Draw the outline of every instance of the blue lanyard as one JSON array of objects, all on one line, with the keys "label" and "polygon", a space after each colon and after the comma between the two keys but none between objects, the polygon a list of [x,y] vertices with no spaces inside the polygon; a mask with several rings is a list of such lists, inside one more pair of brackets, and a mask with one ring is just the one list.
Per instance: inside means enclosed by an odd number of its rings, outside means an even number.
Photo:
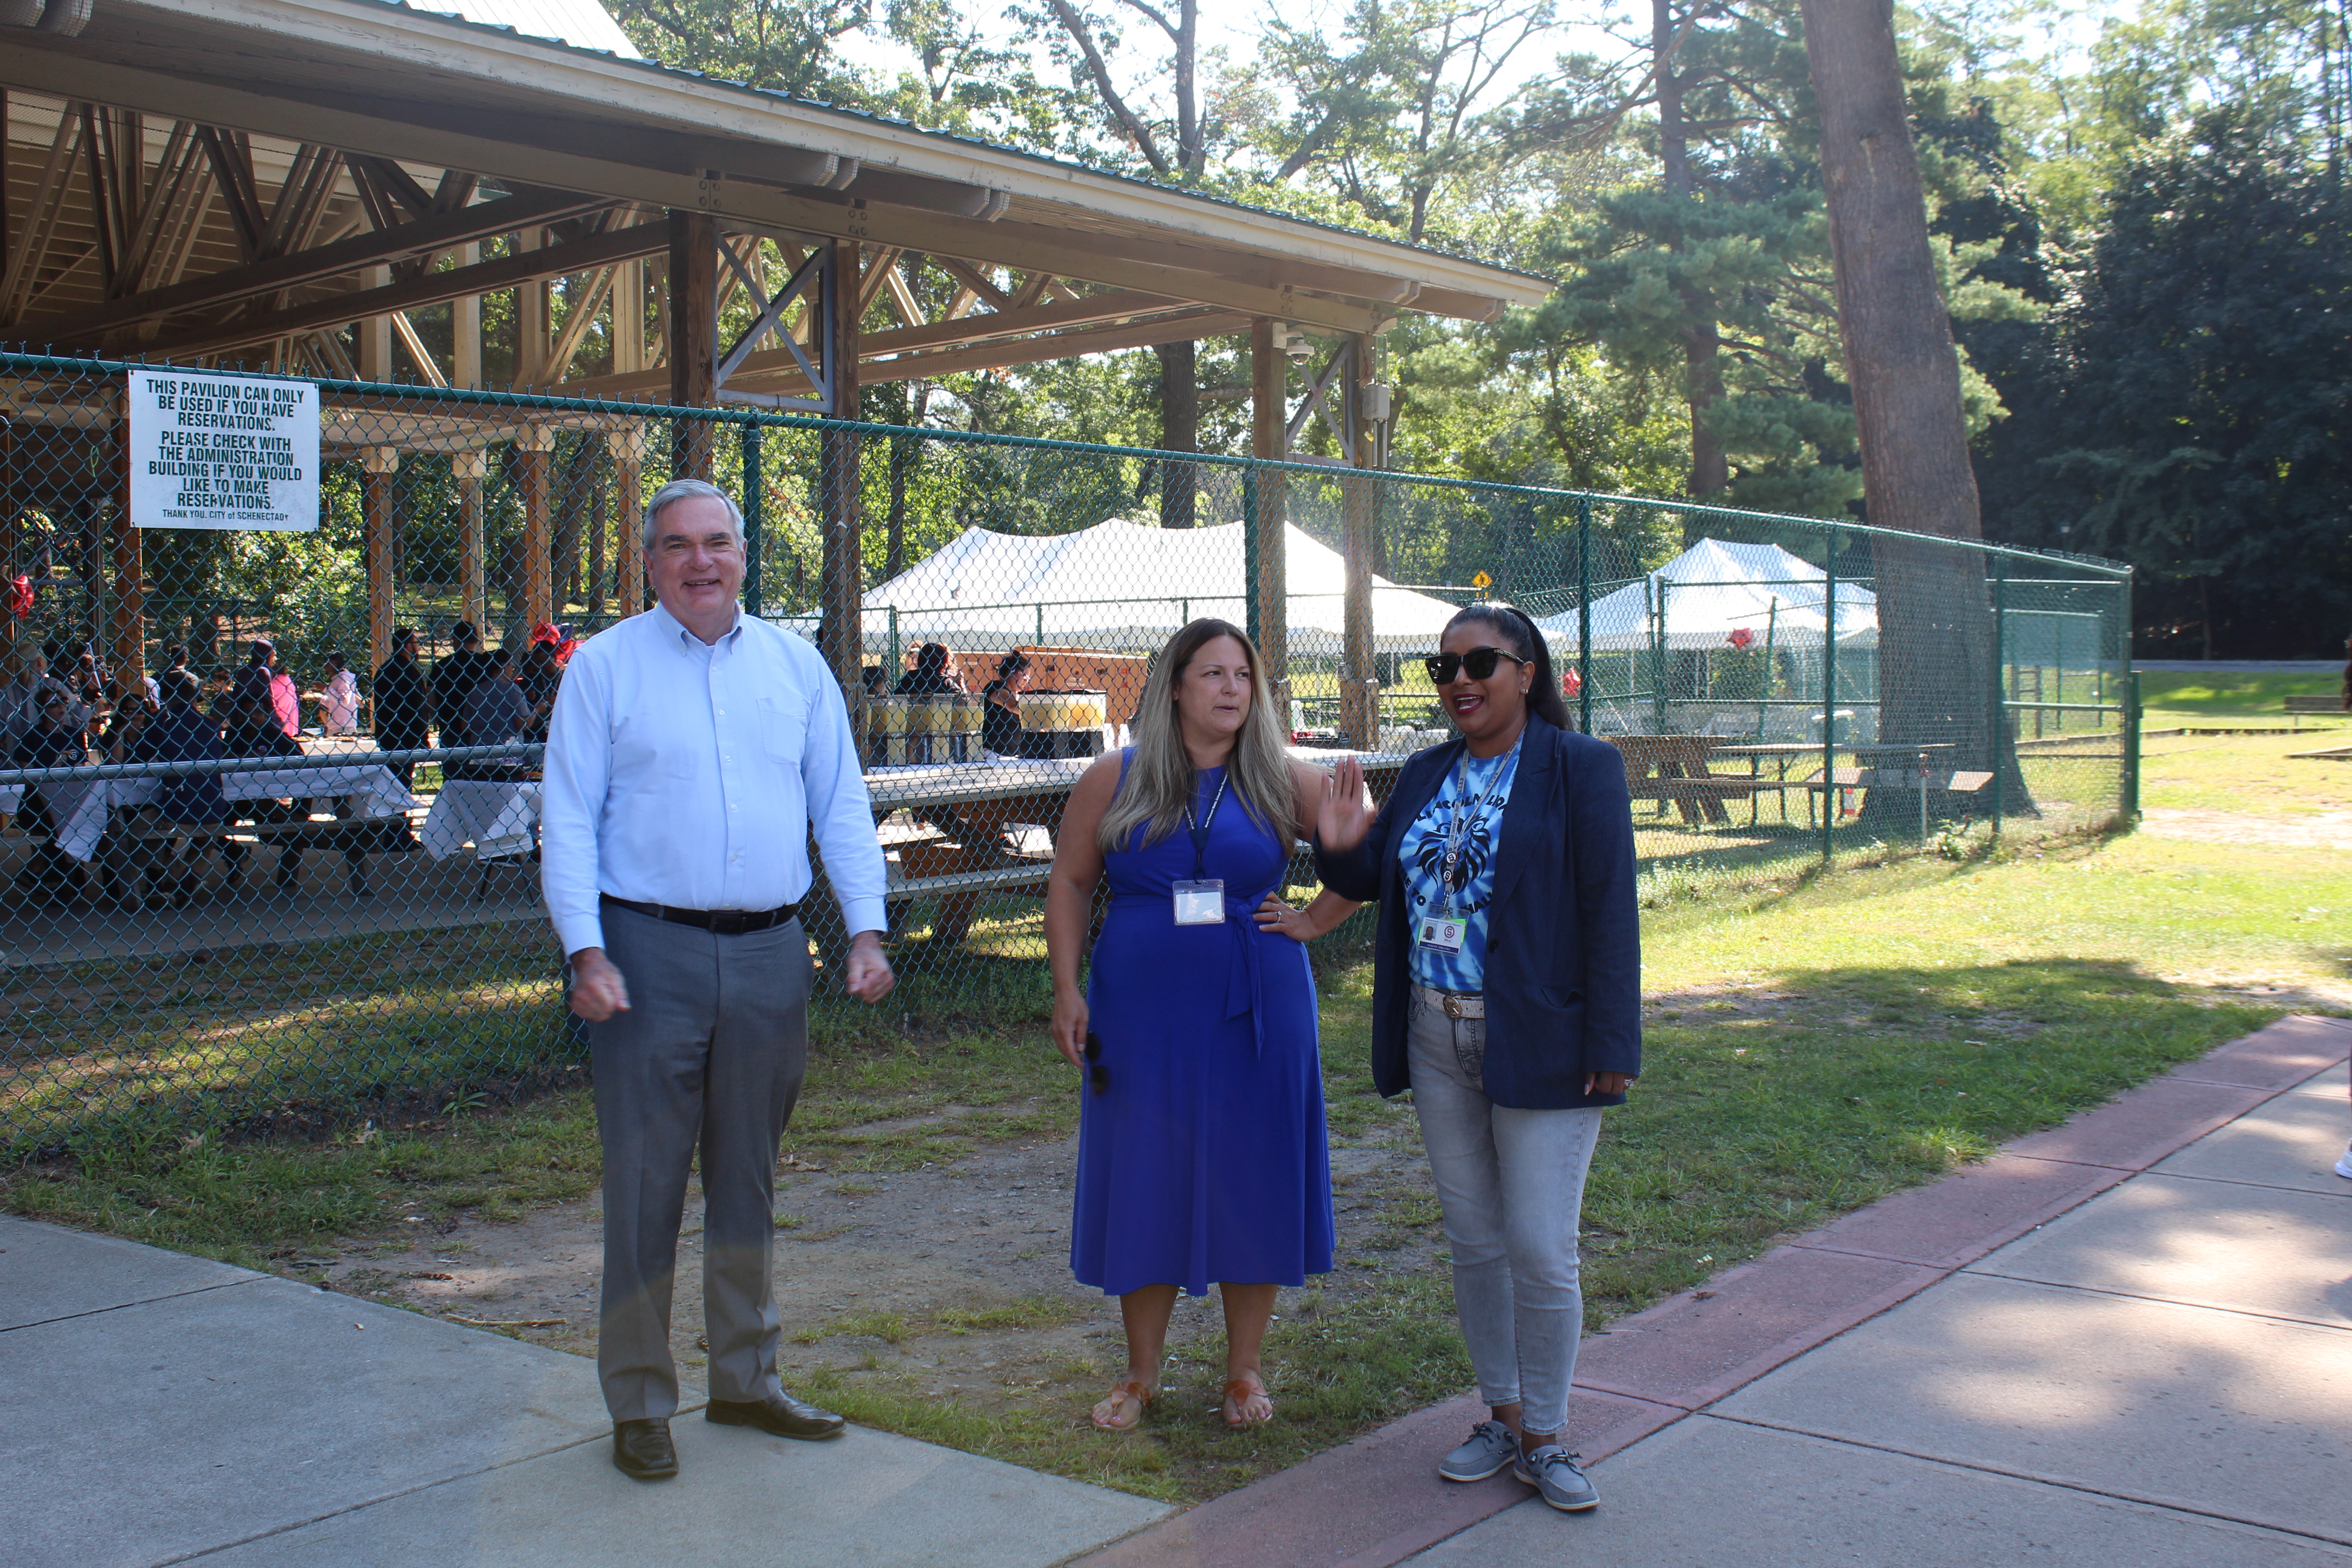
[{"label": "blue lanyard", "polygon": [[1524,741],[1524,731],[1483,796],[1472,805],[1465,819],[1465,808],[1468,802],[1467,763],[1469,756],[1466,747],[1457,760],[1456,792],[1444,837],[1441,889],[1450,907],[1455,892],[1454,873],[1470,832],[1485,822],[1488,809],[1507,793]]},{"label": "blue lanyard", "polygon": [[1185,809],[1185,820],[1195,851],[1195,880],[1202,879],[1205,877],[1205,855],[1214,817],[1219,807],[1230,775],[1224,774],[1220,777],[1216,793],[1212,801],[1205,818],[1196,821],[1192,803],[1188,801]]}]

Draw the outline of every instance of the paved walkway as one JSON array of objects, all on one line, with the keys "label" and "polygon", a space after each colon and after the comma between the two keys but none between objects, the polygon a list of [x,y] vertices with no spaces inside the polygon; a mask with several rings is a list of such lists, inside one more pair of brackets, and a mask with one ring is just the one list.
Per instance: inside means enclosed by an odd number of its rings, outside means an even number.
[{"label": "paved walkway", "polygon": [[1095,1568],[1482,1568],[1492,1562],[1809,1568],[1836,1563],[2298,1568],[2352,1560],[2352,1186],[2330,1171],[2347,1131],[2345,1065],[2352,1023],[2296,1017],[2249,1037],[1957,1176],[1892,1197],[1623,1321],[1586,1344],[1570,1437],[1593,1460],[1605,1501],[1592,1515],[1558,1516],[1509,1479],[1448,1488],[1430,1465],[1481,1412],[1465,1396],[1179,1516],[1144,1500],[872,1431],[814,1447],[680,1420],[681,1479],[643,1488],[612,1471],[594,1380],[578,1358],[214,1263],[22,1221],[0,1219],[0,1487],[11,1568],[104,1568],[115,1564],[554,1564],[1032,1565],[1076,1560]]},{"label": "paved walkway", "polygon": [[685,1473],[660,1486],[631,1482],[609,1467],[609,1427],[591,1364],[577,1357],[205,1260],[21,1220],[0,1218],[0,1559],[14,1568],[110,1568],[200,1560],[209,1566],[493,1568],[782,1564],[808,1568],[916,1564],[960,1568],[1042,1568],[1148,1524],[1168,1511],[1158,1503],[862,1428],[829,1444],[796,1444],[685,1417],[675,1424]]},{"label": "paved walkway", "polygon": [[1440,1483],[1430,1467],[1485,1411],[1465,1396],[1138,1533],[1083,1561],[1091,1568],[1485,1568],[1491,1563],[1788,1568],[1853,1563],[1935,1568],[2064,1562],[2072,1568],[2311,1568],[2352,1561],[2352,1184],[2331,1173],[2347,1134],[2346,1021],[2290,1017],[1938,1184],[1900,1194],[1619,1323],[1584,1346],[1570,1437],[1590,1458],[1604,1501],[1591,1515],[1558,1515],[1507,1477],[1466,1488]]}]

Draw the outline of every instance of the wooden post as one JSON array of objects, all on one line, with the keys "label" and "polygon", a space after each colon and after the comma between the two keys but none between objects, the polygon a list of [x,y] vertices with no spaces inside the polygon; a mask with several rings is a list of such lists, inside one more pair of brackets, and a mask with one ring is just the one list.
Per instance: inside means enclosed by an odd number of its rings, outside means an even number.
[{"label": "wooden post", "polygon": [[643,514],[643,468],[646,446],[645,426],[635,424],[622,429],[607,431],[604,437],[614,460],[617,505],[615,509],[616,615],[624,618],[636,615],[645,608],[645,560],[642,543]]},{"label": "wooden post", "polygon": [[[717,263],[717,221],[709,214],[674,210],[669,213],[668,306],[670,401],[675,406],[699,408],[715,405]],[[672,479],[711,479],[715,467],[712,428],[708,422],[680,420],[673,426]]]},{"label": "wooden post", "polygon": [[[820,647],[851,706],[854,725],[863,710],[863,567],[860,501],[860,438],[852,432],[834,430],[824,433],[820,479],[822,544]],[[859,349],[860,244],[853,240],[835,240],[830,308],[834,332],[831,361],[824,367],[834,389],[833,418],[853,421],[860,416],[857,363]]]},{"label": "wooden post", "polygon": [[1354,334],[1345,342],[1345,372],[1340,379],[1342,452],[1356,470],[1342,480],[1344,584],[1343,590],[1342,728],[1359,749],[1376,748],[1379,730],[1371,580],[1377,553],[1378,483],[1369,476],[1373,459],[1370,428],[1361,416],[1364,387],[1369,382],[1374,340],[1368,334]]},{"label": "wooden post", "polygon": [[396,618],[396,563],[393,499],[394,477],[399,466],[399,449],[390,447],[374,447],[361,449],[362,478],[362,555],[367,595],[367,624],[370,669],[379,668],[391,658],[393,634]]},{"label": "wooden post", "polygon": [[[23,450],[15,422],[0,417],[0,593],[8,592],[21,568],[24,470]],[[18,648],[19,620],[14,614],[0,615],[0,676],[13,681],[24,673]],[[0,112],[5,112],[5,94],[0,92]],[[5,173],[5,158],[0,158],[0,173]]]},{"label": "wooden post", "polygon": [[551,469],[555,431],[545,426],[527,426],[515,437],[523,521],[520,547],[522,553],[522,622],[526,637],[530,628],[553,618],[551,550]]},{"label": "wooden post", "polygon": [[[480,296],[467,296],[451,302],[453,364],[452,385],[476,389],[482,384]],[[480,243],[470,242],[457,248],[455,264],[460,268],[480,261]]]},{"label": "wooden post", "polygon": [[[361,380],[382,384],[391,379],[391,352],[392,331],[390,317],[380,315],[361,320],[354,328],[357,343],[357,367]],[[387,287],[391,280],[390,267],[379,265],[362,268],[362,289]]]},{"label": "wooden post", "polygon": [[616,264],[610,291],[612,369],[615,374],[642,371],[645,367],[645,301],[644,268],[641,260],[632,259]]},{"label": "wooden post", "polygon": [[144,672],[142,551],[140,531],[131,521],[129,474],[130,447],[127,420],[117,425],[118,478],[120,486],[108,524],[108,539],[110,549],[112,589],[109,608],[110,660],[114,679],[137,679]]},{"label": "wooden post", "polygon": [[[515,384],[520,388],[540,388],[547,383],[551,317],[549,279],[538,279],[520,285],[516,289],[518,337]],[[536,226],[524,228],[517,236],[518,253],[543,248],[546,230]]]},{"label": "wooden post", "polygon": [[[462,606],[461,618],[478,628],[488,619],[484,530],[487,454],[482,448],[455,452],[451,458],[453,477],[457,487],[459,506],[459,570]],[[477,343],[476,374],[479,370]]]},{"label": "wooden post", "polygon": [[[1288,728],[1289,676],[1287,667],[1286,476],[1279,469],[1253,470],[1255,496],[1253,543],[1249,563],[1251,599],[1256,609],[1256,623],[1253,630],[1286,733]],[[1288,363],[1276,342],[1276,321],[1261,317],[1253,321],[1251,333],[1253,457],[1276,462],[1286,458]]]}]

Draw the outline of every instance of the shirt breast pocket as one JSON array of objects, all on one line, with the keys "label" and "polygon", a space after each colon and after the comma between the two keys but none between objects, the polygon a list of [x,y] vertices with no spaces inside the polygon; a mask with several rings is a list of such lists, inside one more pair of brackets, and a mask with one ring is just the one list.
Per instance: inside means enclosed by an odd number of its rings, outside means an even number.
[{"label": "shirt breast pocket", "polygon": [[779,763],[798,764],[804,752],[808,720],[806,700],[790,694],[761,695],[756,709],[760,745],[770,759]]}]

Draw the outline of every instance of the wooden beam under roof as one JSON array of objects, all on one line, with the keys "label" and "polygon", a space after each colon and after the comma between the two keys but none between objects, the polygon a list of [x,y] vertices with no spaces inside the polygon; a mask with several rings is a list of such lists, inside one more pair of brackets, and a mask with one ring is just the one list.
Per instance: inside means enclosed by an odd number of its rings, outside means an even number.
[{"label": "wooden beam under roof", "polygon": [[[1162,296],[1113,290],[1070,301],[939,321],[921,326],[861,334],[861,363],[874,367],[883,356],[938,349],[960,349],[1011,341],[1045,342],[1040,334],[1203,308],[1192,302]],[[593,398],[632,398],[668,387],[668,372],[657,370],[582,378],[550,388],[553,395]],[[729,379],[730,383],[798,369],[789,351],[778,349],[751,354]],[[1066,357],[1066,350],[1045,357]],[[876,379],[861,371],[861,380]]]},{"label": "wooden beam under roof", "polygon": [[668,246],[667,223],[656,222],[425,276],[380,288],[353,291],[222,321],[193,323],[163,331],[140,345],[142,352],[152,355],[209,354],[276,337],[318,330],[567,274],[589,271],[615,262],[664,253]]},{"label": "wooden beam under roof", "polygon": [[[1367,306],[1288,284],[1272,289],[1200,270],[1209,255],[1230,257],[1238,266],[1262,266],[1265,257],[1190,245],[1184,268],[1151,259],[1152,237],[1066,244],[1077,231],[815,198],[743,180],[685,175],[609,158],[503,142],[457,130],[394,120],[39,49],[0,50],[0,84],[109,101],[135,100],[142,109],[274,136],[322,142],[340,148],[714,216],[821,237],[845,237],[1200,300],[1334,331],[1377,331],[1394,315],[1394,305]],[[1130,247],[1138,256],[1111,254]]]},{"label": "wooden beam under roof", "polygon": [[221,307],[379,264],[604,208],[612,204],[570,193],[541,192],[508,197],[259,261],[123,298],[88,310],[58,317],[36,318],[13,328],[25,340],[64,345],[91,344],[111,330],[198,310]]},{"label": "wooden beam under roof", "polygon": [[[885,359],[861,359],[858,374],[864,384],[932,378],[956,374],[1003,368],[1247,331],[1252,318],[1197,306],[1187,312],[1063,333],[1007,339]],[[788,394],[807,387],[795,367],[792,372],[772,371],[766,377],[737,377],[730,380],[755,382],[758,392]]]}]

